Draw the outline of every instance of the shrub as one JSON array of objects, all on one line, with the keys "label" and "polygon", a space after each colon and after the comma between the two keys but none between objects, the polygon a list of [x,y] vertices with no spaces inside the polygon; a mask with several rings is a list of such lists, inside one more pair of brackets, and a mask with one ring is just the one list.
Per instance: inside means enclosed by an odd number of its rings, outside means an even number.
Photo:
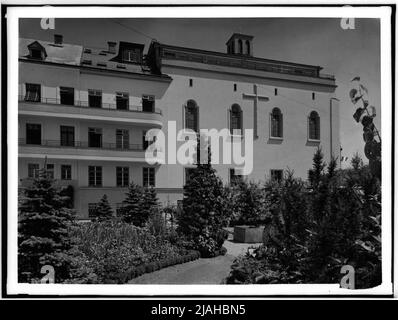
[{"label": "shrub", "polygon": [[260,184],[252,182],[247,182],[242,180],[231,187],[234,215],[234,219],[231,221],[232,225],[250,225],[257,226],[264,223],[266,217],[267,207],[266,205],[264,191]]},{"label": "shrub", "polygon": [[151,265],[146,267],[151,270],[155,270],[155,263],[158,263],[158,269],[161,265],[161,261],[167,258],[174,258],[185,254],[185,249],[171,244],[164,238],[155,236],[149,232],[147,228],[141,228],[125,223],[111,220],[113,221],[95,222],[88,224],[80,224],[74,226],[69,230],[75,244],[73,252],[73,276],[76,282],[83,283],[103,283],[104,279],[109,278],[109,274],[126,274],[130,271],[132,267],[137,267],[136,272],[142,274],[142,266]]},{"label": "shrub", "polygon": [[226,280],[227,283],[338,283],[341,277],[340,272],[342,266],[350,263],[356,270],[356,288],[366,288],[375,286],[381,283],[380,198],[379,182],[376,176],[371,174],[370,170],[357,159],[353,160],[353,169],[337,172],[336,162],[332,160],[327,166],[323,161],[323,154],[319,149],[314,156],[313,167],[310,171],[307,185],[294,177],[292,173],[287,175],[281,184],[267,183],[265,187],[266,200],[269,204],[270,212],[269,221],[264,231],[264,245],[243,257],[239,257],[235,262],[229,276]]}]

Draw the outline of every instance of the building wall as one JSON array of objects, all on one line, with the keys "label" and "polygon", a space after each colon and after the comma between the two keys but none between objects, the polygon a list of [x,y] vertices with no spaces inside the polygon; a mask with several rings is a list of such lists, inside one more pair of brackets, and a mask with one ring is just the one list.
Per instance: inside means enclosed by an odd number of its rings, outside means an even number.
[{"label": "building wall", "polygon": [[[305,179],[312,164],[312,157],[318,146],[322,148],[326,160],[329,161],[331,156],[330,139],[331,135],[330,124],[330,99],[334,97],[334,93],[321,85],[284,82],[282,87],[280,80],[275,80],[243,77],[225,74],[221,76],[213,72],[183,69],[171,67],[162,69],[174,79],[169,88],[160,102],[166,107],[164,121],[163,130],[167,131],[167,120],[175,120],[177,124],[177,130],[182,130],[184,123],[184,106],[188,100],[193,99],[199,107],[199,128],[214,129],[228,128],[229,110],[234,103],[239,104],[243,112],[243,129],[253,128],[253,101],[244,99],[242,93],[253,94],[253,83],[258,84],[258,93],[269,98],[268,102],[259,101],[258,106],[258,139],[254,140],[254,169],[247,179],[258,181],[269,177],[271,169],[289,169],[294,170],[295,175]],[[184,168],[180,165],[169,165],[159,168],[159,187],[175,186],[182,187],[184,182]],[[283,115],[283,140],[270,139],[270,113],[274,107],[278,107]],[[339,154],[339,122],[338,101],[332,100],[332,152],[335,156]],[[317,111],[320,117],[320,143],[308,142],[308,116],[312,110]],[[229,181],[229,169],[235,167],[231,165],[213,165],[225,183]],[[193,80],[193,86],[189,87],[189,79]],[[278,88],[278,95],[274,94],[274,88]],[[311,99],[314,91],[316,100]],[[238,85],[235,93],[234,84]]]},{"label": "building wall", "polygon": [[[229,128],[229,110],[234,103],[239,104],[243,112],[243,129],[253,129],[253,101],[244,99],[242,93],[253,94],[253,83],[258,85],[258,93],[269,98],[267,102],[260,101],[258,105],[258,139],[254,140],[253,170],[247,179],[256,181],[268,178],[272,169],[294,170],[295,175],[305,179],[317,147],[321,147],[325,155],[325,160],[330,160],[331,155],[339,156],[339,101],[331,100],[334,96],[334,89],[323,84],[298,82],[296,78],[281,80],[277,79],[253,77],[211,70],[193,70],[171,66],[163,68],[163,72],[170,75],[173,79],[171,83],[113,76],[94,72],[80,72],[78,68],[51,66],[35,63],[20,63],[20,79],[19,94],[24,95],[25,83],[40,83],[42,87],[42,97],[59,99],[59,86],[75,87],[75,100],[88,101],[88,89],[103,90],[103,103],[108,103],[114,108],[116,91],[129,93],[131,109],[141,105],[141,95],[155,95],[155,107],[162,110],[163,131],[167,140],[168,128],[168,121],[176,121],[177,131],[183,129],[184,119],[184,106],[189,99],[195,100],[199,108],[199,127],[205,129],[218,129]],[[69,153],[68,158],[62,159],[63,150],[52,150],[46,162],[55,164],[55,177],[60,178],[60,164],[72,164],[72,182],[76,186],[75,205],[80,218],[88,218],[88,203],[99,201],[103,194],[107,194],[113,208],[123,201],[127,188],[116,188],[116,166],[129,166],[130,180],[142,185],[142,168],[148,165],[144,162],[136,161],[137,154],[99,150],[83,151],[89,157],[85,160],[76,160]],[[103,127],[103,143],[116,143],[115,129],[129,129],[130,144],[142,144],[142,131],[150,129],[151,125],[113,121],[102,121],[86,119],[19,115],[19,138],[25,138],[26,123],[42,123],[42,140],[60,140],[60,125],[75,125],[75,140],[87,141],[88,127]],[[165,164],[156,167],[156,186],[159,198],[164,203],[174,203],[182,198],[182,190],[185,180],[185,166],[178,164]],[[270,139],[270,113],[274,107],[278,107],[283,113],[283,140]],[[308,141],[308,116],[312,110],[318,111],[321,129],[319,144]],[[99,165],[103,167],[103,188],[88,187],[88,165]],[[44,163],[43,149],[35,148],[40,157],[19,159],[19,178],[27,177],[27,163]],[[229,182],[229,169],[237,167],[233,164],[227,165],[213,165],[225,183]],[[98,157],[105,155],[112,160],[100,161]],[[193,86],[189,87],[189,79],[193,80]],[[274,94],[274,88],[278,88],[278,95]],[[316,100],[311,99],[314,91]],[[177,148],[183,143],[179,141]],[[237,90],[233,91],[236,83]]]}]

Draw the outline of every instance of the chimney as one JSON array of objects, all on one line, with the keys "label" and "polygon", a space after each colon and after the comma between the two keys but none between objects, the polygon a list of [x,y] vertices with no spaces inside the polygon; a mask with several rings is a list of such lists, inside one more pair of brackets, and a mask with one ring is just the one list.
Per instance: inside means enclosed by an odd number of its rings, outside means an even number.
[{"label": "chimney", "polygon": [[108,50],[109,52],[114,54],[115,52],[116,54],[116,42],[114,42],[108,41]]},{"label": "chimney", "polygon": [[62,45],[63,41],[63,36],[58,34],[54,34],[54,43],[58,45]]}]

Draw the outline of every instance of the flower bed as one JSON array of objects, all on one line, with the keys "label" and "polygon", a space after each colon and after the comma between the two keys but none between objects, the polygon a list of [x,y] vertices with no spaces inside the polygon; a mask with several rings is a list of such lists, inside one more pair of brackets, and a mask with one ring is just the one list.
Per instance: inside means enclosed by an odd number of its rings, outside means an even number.
[{"label": "flower bed", "polygon": [[167,266],[183,262],[189,261],[189,257],[193,257],[192,253],[176,242],[174,245],[169,239],[172,238],[167,234],[160,236],[155,236],[146,228],[141,228],[122,222],[111,221],[109,222],[82,224],[73,227],[70,231],[70,235],[75,245],[71,252],[73,263],[71,278],[68,282],[75,283],[104,283],[114,281],[121,283],[122,279],[127,279],[127,275],[132,276],[154,271]]},{"label": "flower bed", "polygon": [[192,250],[187,254],[173,258],[167,258],[160,261],[151,262],[139,265],[131,268],[125,272],[110,274],[108,278],[105,281],[105,283],[112,284],[118,283],[119,284],[126,283],[130,280],[134,278],[138,277],[146,273],[150,273],[167,267],[188,262],[193,261],[200,258],[200,252]]}]

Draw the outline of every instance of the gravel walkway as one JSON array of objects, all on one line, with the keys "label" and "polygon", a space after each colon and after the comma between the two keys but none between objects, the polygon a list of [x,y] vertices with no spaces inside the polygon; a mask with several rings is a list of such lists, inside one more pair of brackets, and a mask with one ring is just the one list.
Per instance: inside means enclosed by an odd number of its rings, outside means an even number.
[{"label": "gravel walkway", "polygon": [[236,257],[240,254],[244,254],[249,247],[257,246],[259,244],[254,244],[234,243],[228,240],[223,244],[227,249],[227,254],[224,256],[220,256],[213,258],[201,258],[197,260],[169,267],[150,273],[140,276],[129,281],[129,284],[220,284],[224,278],[228,276],[230,271],[230,267]]}]

